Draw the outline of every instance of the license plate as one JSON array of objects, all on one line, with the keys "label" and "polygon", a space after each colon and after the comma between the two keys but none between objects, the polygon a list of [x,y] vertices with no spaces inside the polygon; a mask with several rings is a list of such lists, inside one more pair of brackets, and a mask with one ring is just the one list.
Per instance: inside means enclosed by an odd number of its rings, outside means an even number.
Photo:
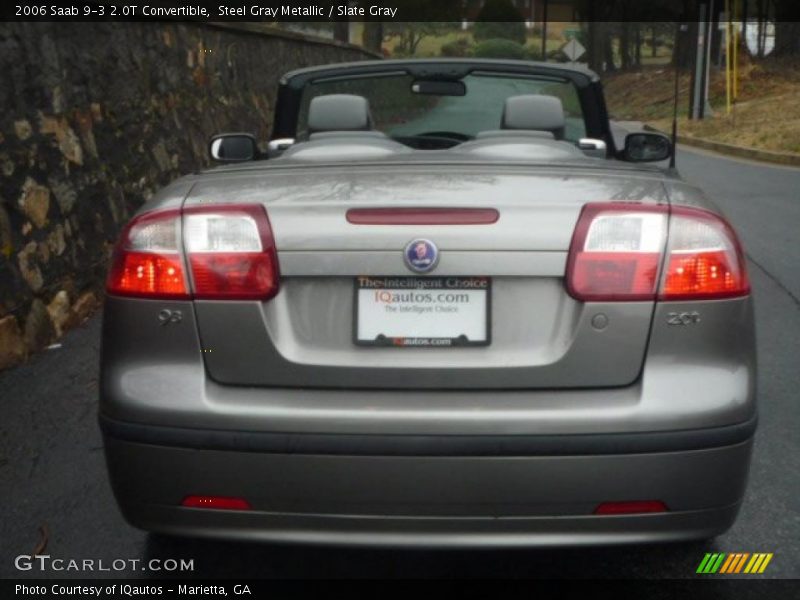
[{"label": "license plate", "polygon": [[490,343],[489,309],[491,281],[486,277],[364,277],[355,279],[355,303],[354,340],[357,345],[414,347],[486,346]]}]

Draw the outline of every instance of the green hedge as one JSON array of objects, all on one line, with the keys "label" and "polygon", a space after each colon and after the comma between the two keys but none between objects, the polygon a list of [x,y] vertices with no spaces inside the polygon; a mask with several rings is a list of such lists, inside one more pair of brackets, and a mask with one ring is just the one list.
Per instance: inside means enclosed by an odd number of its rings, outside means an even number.
[{"label": "green hedge", "polygon": [[459,39],[449,42],[443,45],[440,50],[441,57],[465,57],[470,55],[471,47],[470,41],[464,38],[459,38]]},{"label": "green hedge", "polygon": [[522,45],[507,39],[489,39],[478,44],[474,47],[473,56],[477,58],[494,58],[517,59],[522,60],[527,58],[526,50]]}]

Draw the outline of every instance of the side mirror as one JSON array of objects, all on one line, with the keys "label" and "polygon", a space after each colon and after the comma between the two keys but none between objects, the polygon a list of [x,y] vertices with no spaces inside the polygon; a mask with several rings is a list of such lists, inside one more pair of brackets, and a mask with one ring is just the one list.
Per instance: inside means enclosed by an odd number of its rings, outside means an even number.
[{"label": "side mirror", "polygon": [[258,157],[259,153],[256,139],[253,135],[245,133],[228,133],[215,136],[211,139],[209,146],[209,153],[212,160],[220,162],[240,162],[253,160]]},{"label": "side mirror", "polygon": [[665,160],[671,156],[672,150],[672,145],[670,139],[664,135],[656,133],[633,133],[626,136],[624,149],[622,153],[622,158],[627,161],[632,162],[655,162]]},{"label": "side mirror", "polygon": [[281,155],[281,154],[295,143],[295,138],[277,138],[268,142],[267,149],[267,154],[268,158],[275,158]]}]

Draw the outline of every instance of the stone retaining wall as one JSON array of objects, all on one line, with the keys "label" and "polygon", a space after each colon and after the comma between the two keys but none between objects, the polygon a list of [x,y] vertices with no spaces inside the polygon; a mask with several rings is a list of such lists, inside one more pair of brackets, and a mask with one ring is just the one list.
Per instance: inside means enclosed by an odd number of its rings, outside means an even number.
[{"label": "stone retaining wall", "polygon": [[286,70],[316,64],[372,58],[368,52],[354,46],[270,30],[259,25],[212,25],[185,23],[4,23],[0,25],[0,277],[0,369],[16,364],[54,341],[62,331],[88,316],[96,304],[112,243],[124,222],[155,190],[175,177],[207,164],[206,147],[209,136],[222,131],[252,131],[265,140],[269,133],[278,79]]}]

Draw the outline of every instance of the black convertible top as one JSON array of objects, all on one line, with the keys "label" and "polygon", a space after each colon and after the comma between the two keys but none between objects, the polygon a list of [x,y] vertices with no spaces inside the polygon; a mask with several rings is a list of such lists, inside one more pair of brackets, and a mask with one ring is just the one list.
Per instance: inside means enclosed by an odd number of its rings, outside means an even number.
[{"label": "black convertible top", "polygon": [[430,59],[409,59],[369,60],[309,67],[289,71],[281,78],[275,110],[271,139],[296,138],[297,124],[303,90],[309,83],[323,79],[374,76],[383,73],[403,72],[420,79],[448,79],[459,80],[475,71],[488,71],[518,75],[559,77],[570,81],[576,88],[586,124],[586,137],[604,140],[612,156],[616,151],[600,80],[597,74],[583,65],[499,59],[483,59],[434,58]]},{"label": "black convertible top", "polygon": [[296,69],[285,73],[280,83],[305,85],[308,81],[324,77],[349,74],[357,72],[376,72],[390,70],[402,70],[421,77],[434,74],[441,75],[456,73],[461,77],[473,70],[488,68],[492,70],[520,73],[536,73],[558,75],[572,79],[576,74],[587,78],[591,81],[599,81],[599,76],[582,64],[552,63],[519,60],[497,59],[432,58],[428,59],[399,59],[358,61],[321,65]]}]

